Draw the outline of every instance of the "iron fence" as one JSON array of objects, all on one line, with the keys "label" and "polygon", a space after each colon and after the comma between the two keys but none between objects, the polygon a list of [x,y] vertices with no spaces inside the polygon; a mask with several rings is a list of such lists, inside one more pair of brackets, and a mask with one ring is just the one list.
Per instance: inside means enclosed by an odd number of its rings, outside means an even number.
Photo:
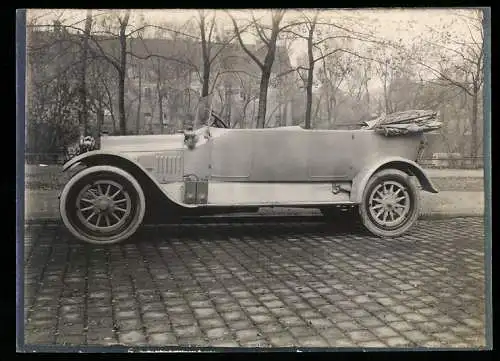
[{"label": "iron fence", "polygon": [[41,164],[60,165],[64,164],[69,158],[67,152],[59,152],[55,153],[25,153],[25,164]]},{"label": "iron fence", "polygon": [[426,168],[445,168],[458,169],[481,169],[484,165],[484,161],[483,157],[452,157],[454,158],[446,157],[434,157],[430,158],[426,157],[424,158],[419,158],[418,163],[422,166]]}]

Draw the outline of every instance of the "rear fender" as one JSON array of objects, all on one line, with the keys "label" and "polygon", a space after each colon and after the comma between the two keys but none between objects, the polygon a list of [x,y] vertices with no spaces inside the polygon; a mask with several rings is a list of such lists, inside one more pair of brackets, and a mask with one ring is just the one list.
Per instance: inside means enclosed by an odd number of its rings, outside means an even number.
[{"label": "rear fender", "polygon": [[74,168],[80,165],[88,167],[100,165],[110,165],[124,170],[131,174],[136,179],[143,189],[147,198],[154,199],[160,194],[164,196],[167,200],[175,205],[185,208],[195,208],[198,206],[181,203],[174,199],[144,167],[128,157],[121,154],[99,150],[84,153],[71,159],[63,165],[63,172]]},{"label": "rear fender", "polygon": [[416,177],[422,188],[422,190],[432,193],[438,193],[438,191],[424,171],[418,164],[413,161],[400,157],[391,157],[389,158],[385,158],[364,168],[353,178],[350,200],[358,204],[361,203],[364,190],[370,178],[378,171],[391,168],[400,170],[406,173],[410,176]]}]

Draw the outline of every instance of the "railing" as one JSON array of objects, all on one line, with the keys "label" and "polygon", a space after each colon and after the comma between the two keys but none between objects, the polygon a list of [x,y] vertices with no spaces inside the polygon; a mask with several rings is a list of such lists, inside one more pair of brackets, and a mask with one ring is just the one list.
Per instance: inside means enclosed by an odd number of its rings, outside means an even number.
[{"label": "railing", "polygon": [[67,154],[63,152],[56,153],[25,153],[25,164],[63,164],[68,158]]},{"label": "railing", "polygon": [[434,157],[432,158],[419,158],[418,163],[422,166],[428,168],[441,168],[464,169],[478,169],[483,168],[484,164],[483,157]]}]

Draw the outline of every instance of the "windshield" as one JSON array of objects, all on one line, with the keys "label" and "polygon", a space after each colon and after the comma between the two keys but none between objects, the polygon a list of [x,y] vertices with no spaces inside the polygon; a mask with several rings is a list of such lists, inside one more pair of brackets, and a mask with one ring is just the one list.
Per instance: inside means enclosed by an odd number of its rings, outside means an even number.
[{"label": "windshield", "polygon": [[201,98],[200,99],[197,106],[195,110],[194,119],[191,126],[191,124],[187,126],[187,130],[192,130],[196,131],[206,126],[220,128],[228,128],[228,122],[222,119],[221,115],[216,112],[215,108],[214,103],[210,94],[209,96]]}]

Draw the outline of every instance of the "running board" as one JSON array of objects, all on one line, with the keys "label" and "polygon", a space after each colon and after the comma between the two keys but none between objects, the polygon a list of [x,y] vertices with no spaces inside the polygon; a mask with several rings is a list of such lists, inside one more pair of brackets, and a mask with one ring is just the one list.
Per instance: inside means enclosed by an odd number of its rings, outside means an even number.
[{"label": "running board", "polygon": [[[262,183],[240,182],[215,182],[209,181],[207,195],[203,197],[206,201],[201,204],[197,204],[198,207],[240,207],[255,206],[259,207],[288,206],[314,206],[344,204],[356,204],[350,200],[350,189],[351,185],[349,182],[317,183],[308,182],[300,183]],[[185,198],[185,186],[187,185],[183,182],[176,182],[174,183],[162,184],[162,187],[167,194],[179,202],[188,204]]]}]

